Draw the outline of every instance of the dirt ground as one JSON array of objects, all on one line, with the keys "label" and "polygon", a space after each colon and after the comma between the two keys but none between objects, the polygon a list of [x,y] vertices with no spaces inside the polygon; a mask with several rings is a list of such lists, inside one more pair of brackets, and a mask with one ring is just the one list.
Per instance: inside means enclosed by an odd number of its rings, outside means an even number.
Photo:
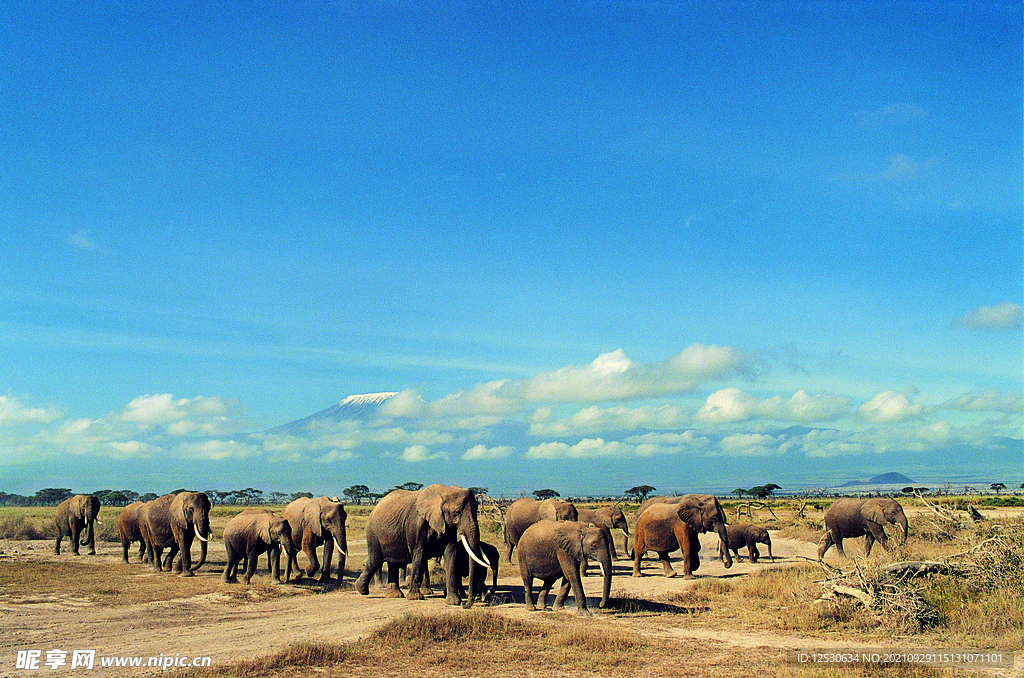
[{"label": "dirt ground", "polygon": [[[100,542],[97,556],[53,555],[50,541],[0,541],[0,676],[39,675],[40,671],[15,670],[16,651],[40,648],[44,662],[47,650],[67,649],[69,666],[72,650],[96,650],[96,656],[210,656],[214,667],[275,652],[298,640],[341,642],[358,640],[386,621],[407,612],[448,610],[436,585],[434,597],[424,600],[386,599],[382,588],[372,588],[369,597],[358,595],[350,586],[365,557],[365,544],[352,543],[344,587],[325,590],[313,581],[302,585],[272,585],[263,569],[250,586],[220,582],[225,556],[221,543],[212,542],[208,561],[195,578],[187,579],[168,573],[158,573],[137,562],[134,552],[129,565],[122,564],[119,544]],[[616,614],[597,610],[601,580],[593,575],[584,579],[588,602],[595,614],[586,623],[611,625],[639,633],[680,641],[711,640],[728,648],[774,653],[781,660],[793,650],[823,647],[822,638],[803,638],[788,634],[711,627],[700,622],[700,609],[690,614]],[[765,568],[790,566],[816,557],[816,544],[773,536],[774,564],[768,562],[762,547],[762,561],[751,565],[745,557],[728,570],[717,559],[717,536],[703,534],[699,577],[744,577]],[[640,578],[631,578],[632,562],[621,558],[616,562],[611,597],[668,600],[697,581],[662,577],[660,562],[650,553]],[[501,561],[497,602],[489,609],[532,621],[561,621],[575,617],[575,603],[571,596],[563,612],[527,612],[523,605],[523,588],[517,567]],[[27,563],[41,569],[59,566],[60,577],[75,578],[66,586],[20,586],[10,571]],[[161,672],[152,668],[95,669],[103,675],[149,675]],[[864,642],[828,641],[828,648],[865,648]],[[58,671],[74,673],[67,665]],[[152,596],[152,589],[167,593]],[[673,565],[682,571],[677,557]]]}]

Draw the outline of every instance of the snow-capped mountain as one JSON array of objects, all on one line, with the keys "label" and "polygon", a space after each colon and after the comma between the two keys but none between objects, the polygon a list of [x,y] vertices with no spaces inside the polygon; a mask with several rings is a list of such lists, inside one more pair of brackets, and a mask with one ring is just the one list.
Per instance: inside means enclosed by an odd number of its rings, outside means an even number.
[{"label": "snow-capped mountain", "polygon": [[311,426],[318,424],[372,418],[378,413],[380,406],[395,396],[397,392],[382,392],[368,394],[350,395],[338,403],[304,418],[270,429],[266,433],[279,434],[301,435],[307,432]]}]

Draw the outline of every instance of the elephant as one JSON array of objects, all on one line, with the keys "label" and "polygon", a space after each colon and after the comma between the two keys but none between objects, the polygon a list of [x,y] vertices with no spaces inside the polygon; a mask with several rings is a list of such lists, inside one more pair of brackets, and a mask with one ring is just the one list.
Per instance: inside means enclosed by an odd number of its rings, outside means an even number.
[{"label": "elephant", "polygon": [[[562,609],[571,586],[576,601],[577,613],[581,615],[590,615],[581,578],[581,565],[584,558],[592,558],[599,563],[603,577],[602,596],[598,607],[604,608],[608,605],[613,571],[611,547],[606,530],[588,523],[576,521],[555,521],[546,519],[537,522],[525,529],[519,541],[519,567],[524,586],[526,608],[531,611],[545,609],[547,596],[554,582],[561,577],[563,582],[552,607],[556,611]],[[542,583],[535,604],[533,594],[533,577],[540,579]]]},{"label": "elephant", "polygon": [[659,496],[651,497],[643,501],[638,509],[637,516],[641,514],[652,505],[657,504],[677,504],[682,500],[685,495],[679,496]]},{"label": "elephant", "polygon": [[842,542],[843,538],[865,536],[865,553],[869,556],[875,540],[879,541],[885,550],[889,550],[889,542],[883,526],[887,523],[893,523],[898,525],[902,532],[902,539],[904,543],[908,535],[908,521],[901,505],[895,499],[875,498],[864,500],[846,498],[835,501],[826,511],[824,517],[826,530],[818,549],[818,560],[822,560],[825,553],[834,544],[841,557],[846,557]]},{"label": "elephant", "polygon": [[[635,546],[633,576],[639,578],[641,559],[648,550],[657,552],[662,562],[665,577],[675,577],[676,573],[670,565],[668,554],[677,549],[682,550],[684,578],[689,579],[695,578],[692,573],[699,568],[699,557],[700,543],[697,534],[712,531],[717,533],[722,544],[727,544],[726,521],[725,513],[715,496],[691,494],[681,497],[677,503],[656,503],[649,506],[640,514],[634,529]],[[724,564],[727,569],[732,566],[732,558],[727,548],[724,555]]]},{"label": "elephant", "polygon": [[538,500],[530,498],[520,498],[511,504],[504,514],[504,534],[506,549],[506,559],[511,563],[512,552],[524,531],[532,524],[543,519],[559,521],[576,521],[580,518],[577,509],[572,503],[566,502],[553,498]]},{"label": "elephant", "polygon": [[[213,538],[209,521],[210,501],[205,493],[184,491],[176,494],[168,494],[145,503],[138,511],[140,529],[147,544],[147,555],[153,568],[158,571],[173,569],[184,577],[191,577],[206,561],[209,540]],[[193,566],[190,550],[194,537],[199,537],[201,553],[199,562]],[[161,554],[164,547],[169,547],[166,559],[161,565]],[[173,557],[180,552],[180,557],[176,562]]]},{"label": "elephant", "polygon": [[[623,512],[618,507],[601,507],[596,509],[578,508],[578,518],[580,522],[590,523],[608,530],[607,536],[612,547],[613,559],[618,556],[611,530],[618,529],[623,532],[625,539],[625,544],[628,548],[629,533],[627,520]],[[587,576],[588,566],[588,561],[584,558],[582,571],[583,576]]]},{"label": "elephant", "polygon": [[[485,567],[492,567],[480,552],[480,535],[477,515],[478,503],[471,489],[433,484],[418,490],[395,490],[384,497],[370,513],[366,525],[367,556],[363,571],[355,582],[355,588],[361,595],[368,595],[370,581],[386,560],[388,564],[388,590],[385,597],[403,597],[398,585],[399,569],[410,565],[409,599],[420,599],[424,597],[422,586],[428,558],[437,555],[443,556],[446,575],[446,604],[459,605],[458,588],[460,583],[455,562],[457,544],[461,543],[471,559]],[[469,596],[463,606],[470,608],[476,598],[478,568],[469,568]]]},{"label": "elephant", "polygon": [[226,525],[223,534],[223,540],[228,559],[223,574],[223,582],[235,582],[239,563],[244,559],[246,564],[245,583],[249,583],[256,570],[258,557],[263,553],[268,553],[271,576],[275,582],[280,582],[280,556],[283,549],[288,558],[295,550],[293,544],[290,524],[283,517],[268,511],[243,511],[230,519]]},{"label": "elephant", "polygon": [[[727,525],[728,547],[739,559],[738,549],[747,546],[749,561],[753,563],[759,559],[760,554],[755,543],[766,544],[769,557],[774,561],[771,549],[771,539],[767,528],[750,524]],[[719,544],[719,556],[724,560],[723,549],[725,545]]]},{"label": "elephant", "polygon": [[342,504],[324,496],[317,498],[300,498],[293,501],[284,508],[282,515],[289,523],[294,547],[288,554],[286,581],[290,580],[293,562],[298,572],[297,554],[299,547],[305,554],[308,561],[304,575],[309,578],[313,577],[321,566],[316,554],[316,547],[323,545],[323,569],[319,581],[324,582],[330,581],[333,552],[335,548],[339,551],[338,569],[338,583],[343,582],[348,549],[346,526],[347,514]]},{"label": "elephant", "polygon": [[[65,500],[58,505],[55,512],[55,520],[57,531],[54,553],[60,555],[60,543],[65,535],[70,538],[72,553],[79,555],[79,545],[90,547],[86,555],[96,555],[94,524],[98,522],[97,518],[100,507],[100,502],[96,496],[79,494]],[[83,528],[85,532],[84,538],[82,534]]]},{"label": "elephant", "polygon": [[140,542],[139,558],[142,563],[147,563],[146,543],[143,537],[138,520],[138,512],[144,503],[140,501],[136,501],[123,508],[118,517],[118,527],[122,548],[122,559],[125,564],[129,563],[128,554],[132,542],[136,541]]},{"label": "elephant", "polygon": [[[480,552],[491,565],[492,579],[489,591],[486,580],[487,568],[475,562],[471,564],[476,571],[476,589],[473,593],[479,596],[481,601],[485,603],[492,601],[497,587],[498,573],[498,565],[501,555],[496,547],[488,543],[481,541],[479,545]],[[465,598],[465,591],[460,581],[469,576],[470,559],[467,551],[456,549],[455,567],[459,583],[457,590],[460,599]]]}]

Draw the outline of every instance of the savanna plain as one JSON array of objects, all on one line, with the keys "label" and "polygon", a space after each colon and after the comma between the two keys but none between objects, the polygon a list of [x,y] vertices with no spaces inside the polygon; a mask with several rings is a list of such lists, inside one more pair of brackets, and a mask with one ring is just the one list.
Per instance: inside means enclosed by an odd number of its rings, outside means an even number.
[{"label": "savanna plain", "polygon": [[[53,508],[0,508],[0,676],[75,673],[106,675],[186,675],[251,678],[267,676],[574,676],[629,677],[714,674],[736,676],[935,676],[1024,675],[1024,507],[985,504],[991,497],[900,498],[910,520],[910,539],[887,552],[878,546],[865,558],[862,539],[847,539],[845,560],[832,548],[821,565],[816,558],[826,500],[775,499],[737,519],[744,502],[722,502],[732,522],[753,522],[771,530],[773,563],[762,545],[760,561],[751,564],[744,548],[729,570],[718,559],[717,535],[704,534],[696,579],[665,578],[653,552],[644,559],[641,578],[632,577],[632,561],[623,556],[622,533],[615,534],[618,551],[609,608],[597,610],[601,578],[594,572],[584,580],[592,616],[578,616],[571,596],[563,611],[526,612],[518,566],[502,559],[495,599],[466,609],[445,606],[440,587],[444,577],[434,572],[434,596],[423,600],[387,599],[380,587],[361,597],[351,586],[365,559],[364,526],[371,507],[347,505],[349,555],[343,584],[306,579],[290,584],[273,584],[263,556],[251,585],[221,582],[226,556],[221,542],[212,542],[207,562],[194,578],[184,578],[141,564],[134,546],[127,566],[122,562],[115,506],[101,509],[96,556],[72,555],[65,539],[61,555],[53,555]],[[95,650],[98,656],[210,656],[209,669],[108,668],[16,670],[14,657],[20,649]],[[897,661],[799,663],[797,653],[859,654],[963,649],[996,651],[1012,659],[1000,666],[935,666]],[[480,519],[483,539],[503,549],[498,509],[481,506]],[[885,566],[906,561],[940,563],[938,571],[920,575],[886,573]],[[245,507],[217,506],[210,512],[214,535],[219,538],[228,519]],[[621,506],[633,524],[637,506]],[[982,519],[970,518],[967,505],[974,505]],[[677,551],[672,564],[682,573]]]}]

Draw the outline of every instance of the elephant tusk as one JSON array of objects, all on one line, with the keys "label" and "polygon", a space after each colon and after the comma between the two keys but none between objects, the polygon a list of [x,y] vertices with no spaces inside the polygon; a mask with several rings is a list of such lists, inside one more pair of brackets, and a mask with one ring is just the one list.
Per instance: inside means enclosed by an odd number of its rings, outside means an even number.
[{"label": "elephant tusk", "polygon": [[97,519],[93,521],[96,524],[102,525],[105,524],[101,521]]},{"label": "elephant tusk", "polygon": [[347,557],[347,555],[345,551],[341,546],[338,541],[337,538],[334,538],[334,542],[337,549],[341,555]]},{"label": "elephant tusk", "polygon": [[601,572],[602,578],[606,577],[607,575],[603,562],[599,561],[598,560],[598,564],[600,568]]},{"label": "elephant tusk", "polygon": [[489,569],[493,569],[490,563],[486,561],[486,556],[483,556],[484,560],[474,554],[464,534],[461,537],[461,541],[468,555],[478,564]]},{"label": "elephant tusk", "polygon": [[202,535],[197,529],[196,532],[196,536],[203,542],[209,542],[209,540]]}]

